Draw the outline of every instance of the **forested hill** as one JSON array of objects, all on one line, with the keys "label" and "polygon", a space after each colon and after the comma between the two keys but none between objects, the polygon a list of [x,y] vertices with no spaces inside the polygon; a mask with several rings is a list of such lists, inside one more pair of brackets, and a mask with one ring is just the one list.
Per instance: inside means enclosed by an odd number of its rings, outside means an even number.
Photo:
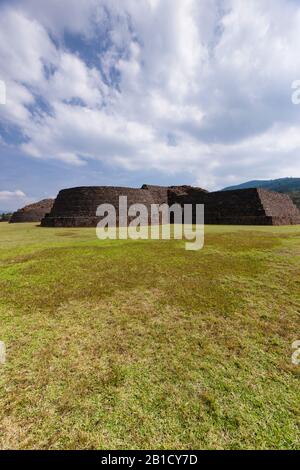
[{"label": "forested hill", "polygon": [[270,190],[288,194],[293,200],[296,205],[300,208],[300,178],[279,178],[281,179],[269,180],[255,180],[244,183],[234,186],[224,188],[224,190],[243,189],[251,188],[255,187],[262,188]]}]

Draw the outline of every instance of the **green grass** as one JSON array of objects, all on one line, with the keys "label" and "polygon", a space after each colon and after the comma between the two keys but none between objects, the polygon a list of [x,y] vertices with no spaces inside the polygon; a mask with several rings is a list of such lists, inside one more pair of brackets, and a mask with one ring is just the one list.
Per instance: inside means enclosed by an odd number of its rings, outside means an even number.
[{"label": "green grass", "polygon": [[7,364],[0,367],[0,448],[29,449],[290,449],[300,448],[300,399],[299,388],[300,366],[291,365],[292,342],[300,338],[300,227],[207,227],[204,249],[198,252],[185,251],[183,241],[98,241],[93,229],[43,229],[31,224],[12,225],[0,224],[0,339],[7,344]]}]

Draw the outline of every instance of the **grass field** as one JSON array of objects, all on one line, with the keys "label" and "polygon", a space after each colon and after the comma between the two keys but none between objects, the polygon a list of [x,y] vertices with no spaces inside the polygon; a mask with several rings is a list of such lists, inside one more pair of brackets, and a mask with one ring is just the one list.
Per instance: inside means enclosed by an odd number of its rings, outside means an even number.
[{"label": "grass field", "polygon": [[291,364],[292,342],[300,339],[300,227],[207,227],[204,250],[197,252],[184,251],[184,241],[98,241],[93,229],[42,229],[32,224],[10,225],[3,222],[0,226],[0,339],[7,344],[7,364],[0,367],[0,448],[29,449],[272,449],[300,449],[300,367]]}]

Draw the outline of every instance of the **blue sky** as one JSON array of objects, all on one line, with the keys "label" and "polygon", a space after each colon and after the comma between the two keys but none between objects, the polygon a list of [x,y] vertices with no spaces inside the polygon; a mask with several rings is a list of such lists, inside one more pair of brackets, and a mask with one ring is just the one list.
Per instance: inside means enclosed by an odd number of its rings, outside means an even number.
[{"label": "blue sky", "polygon": [[5,81],[7,93],[6,105],[0,105],[0,210],[14,209],[42,198],[55,196],[61,188],[83,185],[109,185],[140,186],[144,183],[161,184],[194,184],[211,190],[247,180],[300,175],[299,144],[300,107],[291,103],[291,83],[300,78],[300,2],[296,0],[141,0],[9,0],[0,0],[0,80]]}]

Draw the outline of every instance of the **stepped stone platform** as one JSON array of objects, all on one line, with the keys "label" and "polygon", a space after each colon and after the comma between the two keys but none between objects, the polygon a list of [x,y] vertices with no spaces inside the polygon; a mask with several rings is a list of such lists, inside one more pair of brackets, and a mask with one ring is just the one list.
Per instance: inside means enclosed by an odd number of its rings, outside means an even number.
[{"label": "stepped stone platform", "polygon": [[198,192],[196,187],[184,194],[176,195],[176,202],[182,205],[187,204],[204,204],[205,208],[205,224],[236,225],[291,225],[300,224],[300,212],[289,196],[283,194],[261,189],[248,189],[214,192],[208,193]]},{"label": "stepped stone platform", "polygon": [[[214,192],[210,193],[203,189],[189,186],[177,186],[165,187],[150,185],[143,185],[141,189],[118,187],[83,187],[61,190],[50,213],[44,217],[41,223],[42,227],[95,227],[101,218],[96,216],[97,207],[102,204],[113,204],[118,214],[119,204],[119,196],[127,196],[128,207],[133,204],[144,204],[151,215],[151,204],[166,204],[171,205],[178,202],[183,208],[185,204],[205,204],[205,224],[240,225],[285,225],[300,224],[300,212],[287,195],[261,189],[250,189]],[[128,217],[127,224],[131,221]],[[120,224],[119,219],[116,224]]]},{"label": "stepped stone platform", "polygon": [[18,211],[14,212],[10,219],[9,223],[15,223],[36,222],[40,222],[46,215],[46,214],[50,213],[54,203],[54,199],[45,199],[36,203],[26,206]]},{"label": "stepped stone platform", "polygon": [[300,212],[291,200],[289,196],[283,194],[261,189],[255,189],[234,190],[209,193],[205,199],[205,223],[209,224],[240,225],[291,225],[300,224]]}]

